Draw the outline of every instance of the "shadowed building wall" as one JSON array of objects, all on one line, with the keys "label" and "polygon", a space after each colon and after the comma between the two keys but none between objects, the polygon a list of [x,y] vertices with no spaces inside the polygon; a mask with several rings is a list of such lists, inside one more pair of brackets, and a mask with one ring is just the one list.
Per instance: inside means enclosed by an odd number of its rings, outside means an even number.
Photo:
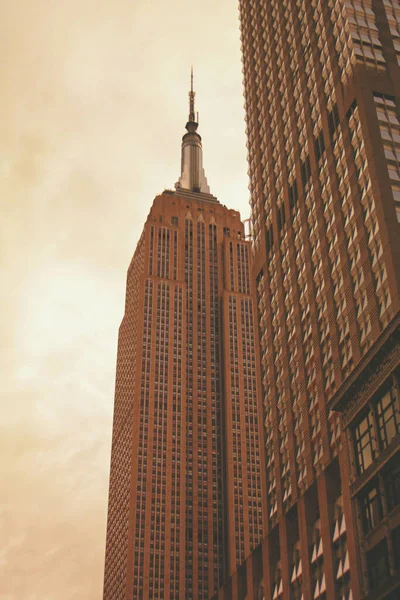
[{"label": "shadowed building wall", "polygon": [[226,585],[217,597],[229,598],[318,599],[398,598],[399,591],[399,468],[399,374],[398,316],[400,304],[400,110],[400,4],[392,0],[239,0],[240,12],[253,230],[254,274],[257,284],[265,427],[267,491],[266,537],[263,544]]}]

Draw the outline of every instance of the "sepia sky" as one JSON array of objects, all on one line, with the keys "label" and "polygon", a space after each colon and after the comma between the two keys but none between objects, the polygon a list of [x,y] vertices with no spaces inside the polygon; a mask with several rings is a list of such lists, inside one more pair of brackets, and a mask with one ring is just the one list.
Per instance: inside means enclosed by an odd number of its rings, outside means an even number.
[{"label": "sepia sky", "polygon": [[177,182],[180,166],[180,144],[186,122],[190,66],[193,62],[206,174],[212,192],[225,204],[248,216],[247,170],[237,1],[205,0],[193,4],[183,0],[0,0],[0,282],[0,378],[0,478],[0,600],[101,600],[102,589],[114,383],[118,326],[123,314],[126,271],[154,196]]}]

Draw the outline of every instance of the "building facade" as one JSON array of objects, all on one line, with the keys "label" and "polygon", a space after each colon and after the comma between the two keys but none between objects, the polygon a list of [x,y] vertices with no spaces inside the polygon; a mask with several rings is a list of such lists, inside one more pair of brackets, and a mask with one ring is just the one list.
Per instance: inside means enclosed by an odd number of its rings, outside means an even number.
[{"label": "building facade", "polygon": [[240,13],[253,231],[254,275],[257,286],[263,388],[267,490],[266,536],[264,541],[220,591],[217,598],[318,599],[394,599],[400,597],[399,359],[400,255],[400,5],[397,0],[240,0]]},{"label": "building facade", "polygon": [[262,450],[263,434],[255,291],[252,279],[251,245],[244,238],[244,229],[239,213],[222,205],[210,192],[202,163],[202,145],[194,109],[194,87],[189,94],[190,114],[182,144],[181,176],[174,191],[167,190],[155,198],[128,271],[125,312],[119,333],[104,585],[104,600],[167,600],[208,599],[263,539],[265,473]]}]

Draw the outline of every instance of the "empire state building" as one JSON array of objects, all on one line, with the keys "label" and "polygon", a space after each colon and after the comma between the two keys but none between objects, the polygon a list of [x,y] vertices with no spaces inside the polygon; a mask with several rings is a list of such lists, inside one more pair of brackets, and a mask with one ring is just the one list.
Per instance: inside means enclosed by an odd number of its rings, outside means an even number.
[{"label": "empire state building", "polygon": [[195,96],[192,79],[189,116],[182,142],[181,174],[174,191],[166,190],[155,198],[128,270],[125,311],[119,334],[110,481],[104,588],[104,600],[190,599],[203,600],[210,598],[262,540],[265,488],[262,448],[263,435],[255,294],[251,274],[251,249],[238,212],[225,207],[211,194],[203,167],[202,146],[194,104]]}]

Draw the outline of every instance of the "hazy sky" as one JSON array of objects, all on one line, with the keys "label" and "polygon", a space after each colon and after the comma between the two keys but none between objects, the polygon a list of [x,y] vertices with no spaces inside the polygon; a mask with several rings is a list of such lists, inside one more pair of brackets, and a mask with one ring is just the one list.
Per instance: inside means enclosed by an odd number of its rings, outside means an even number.
[{"label": "hazy sky", "polygon": [[248,215],[247,173],[237,1],[207,0],[191,3],[181,0],[0,0],[0,208],[0,309],[1,374],[0,465],[0,600],[101,600],[102,587],[117,334],[123,313],[126,271],[154,196],[178,181],[180,165],[180,143],[186,121],[190,66],[193,62],[205,168],[211,190],[223,203]]}]

